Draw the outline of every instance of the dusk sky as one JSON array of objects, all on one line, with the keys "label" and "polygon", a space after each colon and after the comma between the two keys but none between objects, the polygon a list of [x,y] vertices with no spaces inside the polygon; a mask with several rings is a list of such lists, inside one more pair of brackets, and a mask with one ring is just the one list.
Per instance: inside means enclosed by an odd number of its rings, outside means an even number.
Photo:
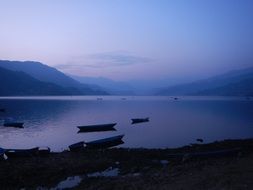
[{"label": "dusk sky", "polygon": [[222,73],[231,70],[253,66],[253,0],[0,0],[0,59],[15,60],[30,60],[39,61],[56,68],[66,73],[83,76],[106,77],[116,80],[178,78],[182,77],[189,78],[200,78]]}]

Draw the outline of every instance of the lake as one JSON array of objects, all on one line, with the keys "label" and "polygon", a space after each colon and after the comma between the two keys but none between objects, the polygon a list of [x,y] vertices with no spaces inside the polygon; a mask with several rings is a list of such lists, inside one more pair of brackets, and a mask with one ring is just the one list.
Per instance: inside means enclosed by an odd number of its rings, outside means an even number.
[{"label": "lake", "polygon": [[[63,96],[61,97],[0,97],[0,108],[6,108],[6,113],[0,112],[0,117],[5,118],[10,117],[25,124],[23,129],[11,128],[0,126],[0,147],[7,148],[29,148],[37,146],[48,146],[54,151],[61,151],[67,148],[71,144],[81,141],[89,141],[121,134],[126,134],[123,139],[125,143],[121,147],[167,148],[177,147],[196,142],[196,138],[202,138],[206,142],[210,142],[224,139],[253,138],[253,101],[245,98],[229,97],[178,97],[178,101],[171,97],[117,96]],[[106,132],[78,133],[77,125],[87,125],[109,123],[117,122],[115,127],[118,131]],[[141,118],[143,117],[150,117],[150,122],[131,125],[131,118]]]}]

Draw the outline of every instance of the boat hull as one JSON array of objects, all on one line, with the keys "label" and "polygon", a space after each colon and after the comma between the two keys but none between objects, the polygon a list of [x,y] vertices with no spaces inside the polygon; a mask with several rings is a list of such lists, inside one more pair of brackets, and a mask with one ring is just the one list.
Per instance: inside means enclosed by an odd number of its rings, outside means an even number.
[{"label": "boat hull", "polygon": [[116,136],[108,138],[98,140],[85,143],[87,147],[87,148],[96,149],[101,149],[108,148],[112,147],[117,146],[124,143],[124,141],[122,139],[124,135],[120,135]]},{"label": "boat hull", "polygon": [[141,123],[145,122],[149,122],[149,118],[137,118],[133,119],[130,120],[132,120],[132,124]]},{"label": "boat hull", "polygon": [[10,127],[23,128],[24,123],[18,122],[7,122],[3,124],[5,127]]},{"label": "boat hull", "polygon": [[78,151],[83,150],[85,146],[84,141],[83,141],[76,143],[69,146],[70,151]]},{"label": "boat hull", "polygon": [[26,149],[5,149],[5,154],[9,157],[20,157],[31,156],[35,156],[39,154],[39,147],[34,147],[36,148]]},{"label": "boat hull", "polygon": [[93,132],[108,131],[115,131],[117,130],[113,127],[117,124],[116,123],[112,123],[110,124],[106,124],[96,125],[82,126],[78,126],[79,130],[78,133],[87,132]]}]

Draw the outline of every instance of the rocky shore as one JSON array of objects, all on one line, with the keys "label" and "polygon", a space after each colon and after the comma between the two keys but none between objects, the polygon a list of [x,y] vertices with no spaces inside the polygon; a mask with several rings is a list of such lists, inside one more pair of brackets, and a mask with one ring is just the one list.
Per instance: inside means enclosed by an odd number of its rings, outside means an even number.
[{"label": "rocky shore", "polygon": [[[193,144],[179,148],[171,149],[136,149],[116,148],[104,150],[85,150],[77,152],[71,152],[67,151],[60,153],[51,153],[47,155],[27,157],[18,157],[0,161],[0,185],[1,189],[78,189],[100,189],[107,190],[134,189],[185,189],[189,190],[198,189],[253,189],[253,139],[247,139],[243,140],[227,140],[205,144]],[[219,154],[225,150],[233,151],[223,154]]]}]

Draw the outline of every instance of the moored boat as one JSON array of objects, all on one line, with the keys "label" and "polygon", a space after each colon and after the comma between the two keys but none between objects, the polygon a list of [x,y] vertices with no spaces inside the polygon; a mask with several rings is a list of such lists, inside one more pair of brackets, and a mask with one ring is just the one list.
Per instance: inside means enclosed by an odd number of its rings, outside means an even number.
[{"label": "moored boat", "polygon": [[5,121],[3,125],[6,127],[10,127],[23,128],[24,123],[22,122],[7,122]]},{"label": "moored boat", "polygon": [[36,148],[26,149],[5,149],[5,154],[9,157],[16,157],[29,156],[33,156],[38,155],[39,151],[39,147],[34,147]]},{"label": "moored boat", "polygon": [[119,136],[115,136],[107,138],[97,140],[88,142],[81,141],[77,143],[75,143],[69,146],[70,151],[77,151],[84,150],[84,148],[97,149],[101,149],[113,147],[124,143],[122,139],[125,136],[123,135],[117,135]]},{"label": "moored boat", "polygon": [[85,144],[84,141],[80,141],[82,142],[75,143],[69,146],[70,151],[79,151],[84,149],[85,148]]},{"label": "moored boat", "polygon": [[79,132],[92,132],[107,131],[115,131],[117,130],[113,127],[117,124],[115,123],[111,123],[109,124],[101,124],[95,125],[81,126],[77,126],[79,129],[78,133]]},{"label": "moored boat", "polygon": [[5,112],[7,110],[4,108],[0,108],[0,112]]},{"label": "moored boat", "polygon": [[125,136],[123,135],[119,135],[117,136],[111,137],[98,140],[87,142],[85,143],[88,149],[89,148],[96,149],[100,149],[112,147],[119,145],[124,143],[125,142],[121,139]]},{"label": "moored boat", "polygon": [[149,118],[148,117],[146,118],[135,118],[130,120],[132,120],[132,124],[140,123],[145,122],[149,122]]}]

